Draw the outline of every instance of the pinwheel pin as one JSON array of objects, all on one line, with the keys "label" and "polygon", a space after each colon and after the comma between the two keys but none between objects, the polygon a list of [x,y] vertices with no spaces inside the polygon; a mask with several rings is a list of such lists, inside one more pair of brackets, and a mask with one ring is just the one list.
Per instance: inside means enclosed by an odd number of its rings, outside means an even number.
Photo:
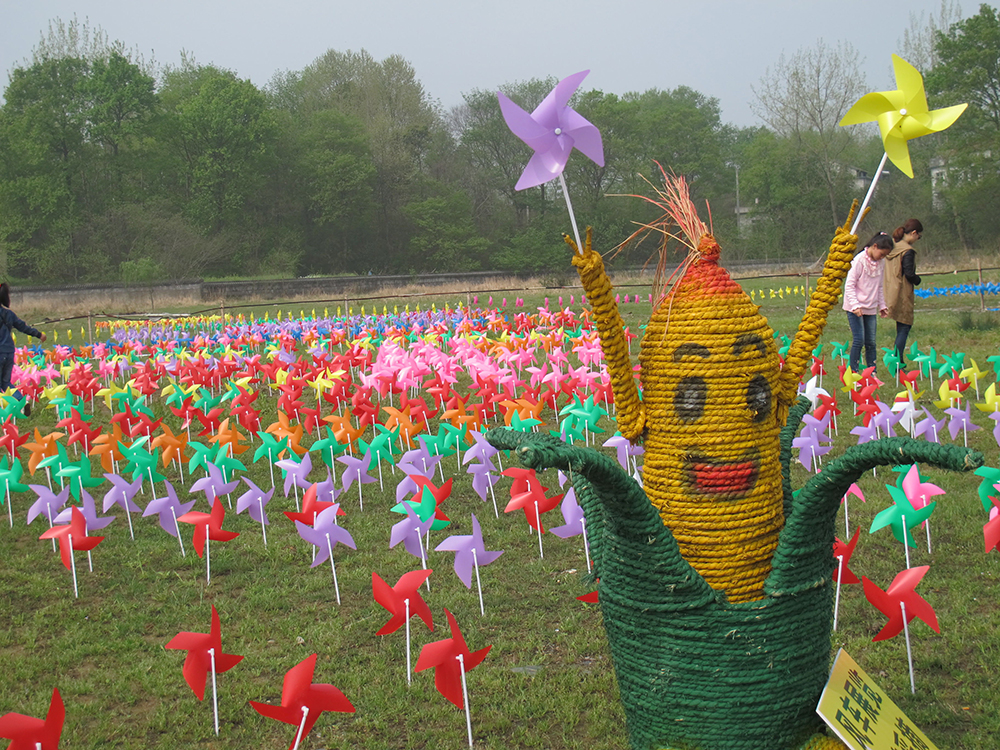
[{"label": "pinwheel pin", "polygon": [[289,750],[297,750],[302,740],[309,732],[323,711],[332,711],[353,713],[355,708],[339,689],[329,684],[317,684],[312,682],[318,654],[313,654],[292,668],[286,674],[283,683],[281,704],[277,706],[249,700],[252,707],[262,715],[298,727]]},{"label": "pinwheel pin", "polygon": [[375,635],[386,635],[396,631],[405,624],[406,634],[406,668],[408,685],[412,678],[411,671],[410,618],[415,615],[421,618],[429,630],[433,631],[433,621],[431,612],[419,592],[419,588],[432,573],[431,569],[407,572],[391,587],[374,571],[372,575],[373,596],[377,602],[393,616]]},{"label": "pinwheel pin", "polygon": [[435,668],[435,686],[440,693],[457,707],[465,709],[469,747],[473,746],[471,719],[468,702],[468,692],[465,674],[480,664],[493,646],[487,646],[473,653],[469,651],[455,618],[446,607],[445,611],[452,637],[427,644],[422,649],[415,668],[417,672],[431,668]]},{"label": "pinwheel pin", "polygon": [[578,251],[584,252],[563,172],[574,147],[600,166],[604,166],[603,144],[598,129],[568,105],[570,99],[589,72],[585,70],[562,79],[537,107],[529,114],[502,93],[498,92],[501,111],[511,131],[534,151],[515,187],[517,191],[540,185],[558,177],[571,219]]},{"label": "pinwheel pin", "polygon": [[0,717],[0,737],[12,740],[7,750],[57,750],[65,719],[65,707],[58,689],[54,687],[48,711],[44,720],[12,712],[6,714]]},{"label": "pinwheel pin", "polygon": [[886,640],[893,637],[903,630],[905,634],[911,686],[911,692],[915,694],[915,688],[912,657],[907,624],[916,617],[924,621],[936,632],[941,632],[936,615],[930,604],[915,592],[915,588],[929,569],[929,565],[915,568],[908,568],[898,573],[888,588],[884,591],[866,577],[862,579],[865,594],[871,604],[890,619],[872,641]]},{"label": "pinwheel pin", "polygon": [[214,724],[215,734],[219,735],[218,700],[216,676],[229,670],[242,660],[243,656],[223,653],[221,645],[221,628],[220,619],[213,604],[210,633],[179,632],[164,647],[168,649],[188,650],[182,671],[185,680],[199,701],[203,700],[208,676],[211,672],[212,681]]},{"label": "pinwheel pin", "polygon": [[891,160],[903,173],[912,178],[913,174],[908,147],[908,141],[921,136],[942,131],[954,123],[968,105],[962,104],[931,111],[928,107],[922,76],[916,68],[894,53],[892,59],[897,89],[892,91],[874,92],[864,95],[846,113],[839,124],[843,126],[877,121],[885,151],[851,231],[854,235],[887,160]]}]

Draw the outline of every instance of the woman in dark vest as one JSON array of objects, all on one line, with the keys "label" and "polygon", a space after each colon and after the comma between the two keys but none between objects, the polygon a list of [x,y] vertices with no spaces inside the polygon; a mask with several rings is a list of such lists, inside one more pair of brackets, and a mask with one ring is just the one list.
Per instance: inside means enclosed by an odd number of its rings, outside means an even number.
[{"label": "woman in dark vest", "polygon": [[[12,336],[12,330],[16,329],[30,336],[38,338],[43,342],[47,339],[45,334],[21,320],[10,308],[10,285],[4,281],[0,286],[0,393],[4,393],[10,388],[15,355],[15,348]],[[25,402],[24,412],[25,416],[29,416],[31,411],[31,402]]]}]

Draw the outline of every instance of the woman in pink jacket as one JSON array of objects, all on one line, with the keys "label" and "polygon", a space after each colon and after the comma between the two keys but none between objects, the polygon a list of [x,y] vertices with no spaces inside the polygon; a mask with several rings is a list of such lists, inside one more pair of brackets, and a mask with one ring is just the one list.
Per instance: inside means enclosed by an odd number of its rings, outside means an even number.
[{"label": "woman in pink jacket", "polygon": [[876,362],[876,342],[877,316],[886,317],[887,313],[883,289],[883,280],[886,256],[894,249],[892,237],[881,231],[873,237],[862,252],[858,253],[853,260],[845,283],[843,308],[846,312],[853,339],[849,357],[850,368],[855,372],[860,372],[859,363],[861,351],[864,345],[866,357],[866,368],[874,367]]}]

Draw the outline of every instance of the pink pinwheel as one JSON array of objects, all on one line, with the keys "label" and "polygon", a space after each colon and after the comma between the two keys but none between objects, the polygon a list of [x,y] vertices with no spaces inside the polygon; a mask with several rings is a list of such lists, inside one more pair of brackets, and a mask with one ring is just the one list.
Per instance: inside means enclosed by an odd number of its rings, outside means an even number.
[{"label": "pink pinwheel", "polygon": [[[407,607],[411,617],[415,615],[421,618],[429,630],[433,631],[433,621],[431,612],[419,592],[419,588],[432,573],[431,569],[410,571],[401,577],[392,588],[376,573],[372,573],[372,586],[374,599],[391,614],[390,620],[375,635],[386,635],[394,632],[405,624]],[[408,606],[405,600],[409,600]]]},{"label": "pink pinwheel", "polygon": [[337,524],[336,520],[340,504],[334,503],[319,513],[315,518],[314,524],[310,526],[300,521],[295,521],[296,528],[301,538],[317,548],[317,554],[310,567],[314,567],[326,561],[332,554],[332,548],[339,544],[343,544],[353,549],[357,549],[351,534],[345,529]]},{"label": "pink pinwheel", "polygon": [[985,550],[987,554],[994,549],[1000,550],[1000,500],[994,499],[994,507],[990,509],[989,518],[983,529],[984,534]]},{"label": "pink pinwheel", "polygon": [[210,633],[179,632],[164,647],[168,649],[188,651],[182,671],[185,680],[199,701],[203,700],[209,671],[213,669],[216,674],[226,672],[242,660],[243,656],[223,653],[221,643],[221,624],[216,608],[212,605],[212,615]]},{"label": "pink pinwheel", "polygon": [[590,70],[563,78],[530,115],[499,91],[498,96],[503,115],[512,132],[535,151],[516,185],[515,190],[521,190],[543,184],[561,175],[574,147],[600,166],[604,165],[603,145],[599,131],[596,127],[568,106],[568,102]]},{"label": "pink pinwheel", "polygon": [[448,537],[435,547],[435,551],[450,551],[455,552],[454,569],[458,578],[470,589],[473,567],[477,568],[476,572],[478,577],[478,567],[487,565],[501,556],[504,551],[487,551],[482,536],[480,525],[474,514],[472,514],[472,535],[453,535]]},{"label": "pink pinwheel", "polygon": [[907,472],[902,481],[901,485],[903,492],[914,508],[919,509],[928,505],[931,497],[945,494],[944,490],[933,484],[922,481],[918,465],[914,464]]},{"label": "pink pinwheel", "polygon": [[0,737],[12,740],[7,750],[57,750],[65,719],[65,708],[58,689],[54,687],[48,711],[45,720],[11,712],[0,717]]},{"label": "pink pinwheel", "polygon": [[890,619],[872,641],[879,641],[889,639],[899,634],[904,627],[903,612],[899,604],[904,604],[907,624],[915,618],[921,619],[937,632],[941,631],[934,611],[930,604],[914,591],[916,587],[930,567],[926,566],[905,569],[898,574],[885,592],[865,576],[862,580],[865,594],[871,604]]},{"label": "pink pinwheel", "polygon": [[297,748],[302,739],[307,735],[323,711],[332,711],[353,713],[355,708],[339,689],[329,684],[317,684],[312,682],[318,654],[313,654],[289,670],[284,677],[280,707],[249,700],[251,705],[260,715],[299,727],[289,749]]},{"label": "pink pinwheel", "polygon": [[417,672],[431,668],[435,668],[435,685],[438,691],[458,708],[466,707],[463,696],[464,674],[480,664],[493,646],[487,646],[471,654],[451,612],[445,607],[445,613],[448,620],[452,638],[426,644],[422,649],[415,668]]}]

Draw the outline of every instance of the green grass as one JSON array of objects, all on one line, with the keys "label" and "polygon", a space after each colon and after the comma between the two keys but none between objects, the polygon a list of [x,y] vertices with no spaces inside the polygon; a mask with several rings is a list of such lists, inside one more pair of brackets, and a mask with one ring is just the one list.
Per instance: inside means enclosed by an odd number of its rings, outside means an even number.
[{"label": "green grass", "polygon": [[[373,635],[389,617],[370,595],[372,570],[390,582],[419,564],[400,548],[388,550],[394,483],[384,489],[365,485],[365,512],[358,512],[356,487],[342,499],[358,550],[335,550],[343,604],[336,605],[329,565],[309,569],[310,549],[280,512],[293,504],[277,496],[268,509],[272,521],[265,549],[258,526],[245,515],[227,514],[227,527],[242,533],[234,542],[212,545],[212,582],[206,587],[204,561],[194,556],[187,536],[187,558],[152,519],[133,518],[137,540],[131,541],[123,518],[103,532],[108,537],[93,553],[95,571],[87,572],[85,555],[77,553],[81,598],[73,599],[71,578],[47,542],[37,540],[42,521],[23,526],[31,495],[14,496],[15,527],[0,523],[0,609],[8,624],[0,630],[0,709],[44,717],[53,685],[59,687],[67,706],[64,748],[286,747],[296,729],[261,718],[246,701],[278,701],[284,672],[312,653],[320,654],[314,680],[336,684],[356,706],[357,714],[323,714],[303,748],[440,748],[465,746],[465,717],[435,691],[431,672],[419,673],[407,687],[403,631],[382,637]],[[487,544],[506,553],[482,573],[487,615],[480,617],[475,589],[467,590],[453,574],[451,553],[431,554],[431,591],[423,593],[435,616],[434,634],[413,620],[414,661],[421,645],[447,636],[443,608],[454,611],[470,649],[494,646],[484,663],[468,675],[475,746],[482,748],[627,748],[623,717],[598,607],[574,599],[592,589],[579,578],[584,566],[582,542],[546,535],[544,560],[520,512],[495,518],[490,504],[481,503],[463,472],[444,508],[454,522],[433,539],[470,532],[470,511],[479,517]],[[856,586],[844,588],[834,648],[844,647],[942,750],[992,750],[1000,733],[1000,716],[994,705],[1000,682],[995,668],[1000,659],[1000,554],[983,555],[982,526],[986,519],[976,495],[977,477],[925,470],[930,480],[947,490],[932,518],[933,553],[914,549],[911,565],[932,565],[918,591],[937,609],[941,635],[917,621],[910,627],[918,693],[910,695],[904,639],[872,643],[884,620]],[[180,630],[208,632],[211,603],[220,611],[225,652],[245,655],[245,660],[219,678],[221,736],[213,736],[211,702],[198,703],[180,676],[184,654],[162,648]],[[978,311],[978,298],[919,300],[912,338],[939,351],[966,351],[984,369],[997,344],[957,325],[956,307]],[[905,564],[901,548],[886,530],[870,536],[864,530],[852,563],[853,570],[885,587]],[[883,469],[859,481],[869,502],[850,501],[851,527],[865,529],[889,500],[884,484],[896,476]],[[766,300],[762,311],[780,332],[793,334],[803,298]],[[995,467],[999,455],[989,419],[976,415],[983,429],[968,438]],[[832,313],[825,340],[848,340],[847,322],[839,309]],[[624,305],[623,312],[633,331],[649,317],[649,304]],[[833,457],[855,442],[848,432],[856,422],[844,415]],[[46,431],[54,427],[48,410],[26,423]],[[247,475],[263,487],[271,482],[262,462]],[[879,346],[891,345],[893,325],[879,325]],[[800,487],[809,476],[796,464],[792,486]],[[529,311],[541,302],[541,293],[525,296]],[[273,399],[262,418],[266,424],[275,419]],[[753,281],[746,289],[768,289],[768,281]],[[497,485],[501,510],[508,484]],[[284,303],[282,310],[299,313],[298,303]],[[191,483],[170,475],[179,491]],[[884,385],[879,396],[890,398],[893,390]],[[544,483],[556,487],[554,473]]]}]

